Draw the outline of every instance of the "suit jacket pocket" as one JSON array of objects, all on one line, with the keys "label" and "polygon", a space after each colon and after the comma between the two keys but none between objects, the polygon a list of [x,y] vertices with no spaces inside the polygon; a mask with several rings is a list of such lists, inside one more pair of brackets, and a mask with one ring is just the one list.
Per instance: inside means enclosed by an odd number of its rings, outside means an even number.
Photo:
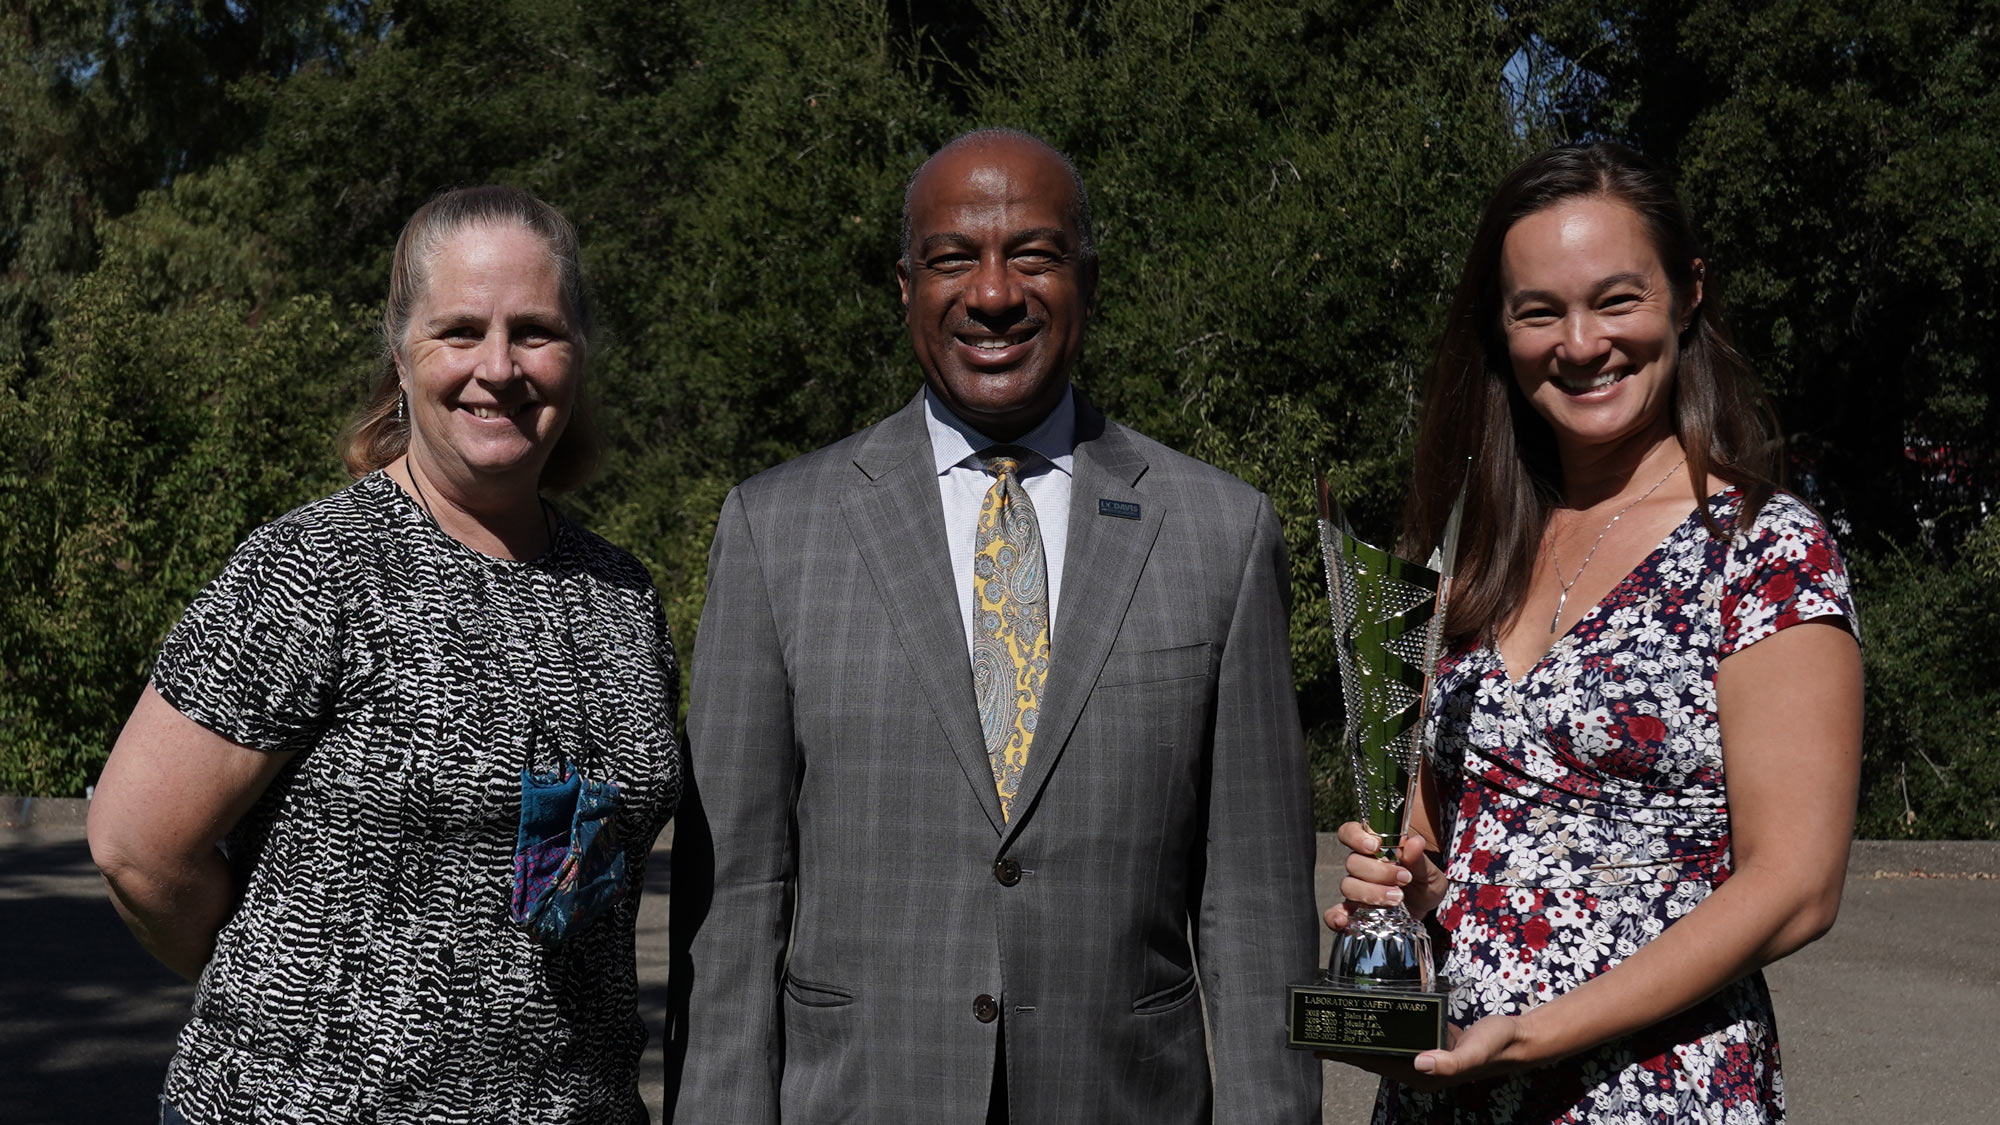
[{"label": "suit jacket pocket", "polygon": [[816,1008],[834,1008],[852,1004],[855,999],[851,993],[833,986],[807,981],[787,974],[784,984],[786,995],[793,1002],[802,1006]]},{"label": "suit jacket pocket", "polygon": [[1197,976],[1191,971],[1184,979],[1166,988],[1144,996],[1134,1001],[1132,1007],[1135,1014],[1152,1015],[1171,1012],[1185,1005],[1197,995]]},{"label": "suit jacket pocket", "polygon": [[1212,647],[1207,641],[1194,644],[1168,648],[1133,651],[1113,650],[1107,657],[1097,682],[1099,688],[1125,684],[1139,684],[1207,676],[1210,672]]},{"label": "suit jacket pocket", "polygon": [[866,1037],[858,1032],[863,1010],[847,990],[786,975],[782,1008],[784,1066],[780,1094],[783,1120],[833,1120],[831,1107],[860,1105],[857,1084],[864,1074],[863,1059],[870,1048]]}]

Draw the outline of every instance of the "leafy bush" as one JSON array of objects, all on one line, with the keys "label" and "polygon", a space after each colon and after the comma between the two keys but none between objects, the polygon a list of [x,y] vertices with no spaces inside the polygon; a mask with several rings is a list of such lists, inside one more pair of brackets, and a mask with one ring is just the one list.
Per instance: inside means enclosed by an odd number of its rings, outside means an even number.
[{"label": "leafy bush", "polygon": [[11,591],[0,612],[0,790],[49,795],[76,795],[94,778],[111,741],[145,682],[155,650],[185,605],[247,531],[259,523],[342,482],[327,425],[330,406],[348,398],[340,368],[353,361],[356,322],[336,315],[324,298],[302,297],[256,313],[239,302],[200,300],[171,313],[148,312],[116,269],[106,269],[75,286],[54,324],[49,366],[0,398],[0,445],[11,454],[0,488],[0,586]]},{"label": "leafy bush", "polygon": [[2000,581],[2000,516],[1988,516],[1968,538],[1955,561],[1942,565],[1915,548],[1886,545],[1853,561],[1861,616],[1867,694],[1864,781],[1858,830],[1864,837],[1995,838],[2000,820],[2000,651],[1992,642],[2000,633],[2000,600],[1993,594]]}]

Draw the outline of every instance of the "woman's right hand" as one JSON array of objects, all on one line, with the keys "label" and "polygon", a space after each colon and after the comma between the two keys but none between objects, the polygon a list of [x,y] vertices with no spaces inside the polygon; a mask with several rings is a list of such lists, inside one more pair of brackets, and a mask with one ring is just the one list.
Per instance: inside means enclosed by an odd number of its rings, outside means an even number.
[{"label": "woman's right hand", "polygon": [[1397,863],[1374,858],[1381,840],[1362,823],[1351,821],[1340,825],[1336,837],[1350,850],[1340,888],[1345,901],[1325,910],[1324,923],[1335,932],[1343,932],[1349,923],[1352,908],[1363,905],[1374,906],[1406,905],[1412,914],[1421,918],[1441,900],[1445,887],[1445,876],[1427,856],[1428,843],[1422,835],[1413,832],[1403,843]]}]

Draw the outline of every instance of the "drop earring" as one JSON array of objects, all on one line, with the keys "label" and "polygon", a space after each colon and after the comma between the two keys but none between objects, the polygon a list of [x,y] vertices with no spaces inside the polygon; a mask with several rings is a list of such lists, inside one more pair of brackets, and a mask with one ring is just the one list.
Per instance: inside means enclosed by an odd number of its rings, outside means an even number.
[{"label": "drop earring", "polygon": [[398,400],[396,408],[396,421],[399,426],[407,426],[407,396],[406,392],[399,390]]}]

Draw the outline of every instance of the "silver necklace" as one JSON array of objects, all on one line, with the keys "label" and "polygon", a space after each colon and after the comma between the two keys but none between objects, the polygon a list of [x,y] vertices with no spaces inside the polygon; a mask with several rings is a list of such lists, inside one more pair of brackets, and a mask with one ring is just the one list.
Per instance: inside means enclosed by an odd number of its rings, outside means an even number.
[{"label": "silver necklace", "polygon": [[1550,546],[1553,575],[1562,591],[1549,629],[1550,634],[1556,634],[1570,590],[1580,578],[1611,529],[1625,513],[1651,495],[1678,471],[1686,463],[1684,457],[1654,484],[1615,513],[1600,532],[1575,574],[1566,583],[1562,578],[1557,542],[1558,536],[1550,534]]}]

